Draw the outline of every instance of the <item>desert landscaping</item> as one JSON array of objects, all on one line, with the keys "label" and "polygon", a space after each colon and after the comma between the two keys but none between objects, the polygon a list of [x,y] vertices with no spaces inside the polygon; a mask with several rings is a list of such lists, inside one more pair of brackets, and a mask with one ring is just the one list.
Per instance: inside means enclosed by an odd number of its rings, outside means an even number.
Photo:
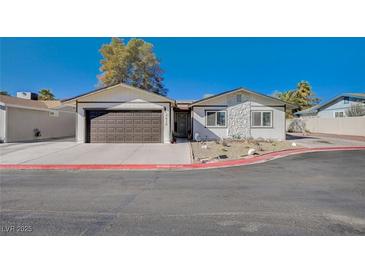
[{"label": "desert landscaping", "polygon": [[195,142],[190,143],[192,147],[193,161],[196,163],[201,163],[217,161],[226,160],[240,159],[252,155],[260,155],[276,151],[298,148],[300,146],[289,141],[280,141],[255,139],[235,140],[226,139],[217,141]]}]

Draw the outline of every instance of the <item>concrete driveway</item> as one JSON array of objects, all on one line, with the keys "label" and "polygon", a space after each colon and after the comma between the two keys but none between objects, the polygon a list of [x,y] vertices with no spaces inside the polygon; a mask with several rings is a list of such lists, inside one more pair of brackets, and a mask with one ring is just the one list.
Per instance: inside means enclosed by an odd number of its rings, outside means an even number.
[{"label": "concrete driveway", "polygon": [[7,164],[187,164],[191,163],[191,152],[190,143],[166,144],[80,144],[68,139],[66,140],[27,143],[12,143],[0,144],[0,163]]}]

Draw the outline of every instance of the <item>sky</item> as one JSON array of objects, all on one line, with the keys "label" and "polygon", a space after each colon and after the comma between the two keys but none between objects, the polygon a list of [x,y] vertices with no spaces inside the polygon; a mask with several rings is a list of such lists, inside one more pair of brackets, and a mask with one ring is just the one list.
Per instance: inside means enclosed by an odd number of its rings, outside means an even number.
[{"label": "sky", "polygon": [[[200,99],[206,94],[214,94],[240,87],[245,87],[251,90],[271,95],[276,91],[283,91],[294,89],[299,81],[304,80],[309,81],[316,95],[324,101],[344,92],[365,92],[365,38],[142,38],[154,45],[154,50],[161,62],[161,66],[164,71],[164,83],[168,90],[168,96],[175,99]],[[0,89],[15,95],[17,91],[38,91],[44,88],[51,89],[58,99],[63,99],[93,90],[97,86],[101,55],[98,51],[102,45],[110,42],[110,38],[0,38]]]}]

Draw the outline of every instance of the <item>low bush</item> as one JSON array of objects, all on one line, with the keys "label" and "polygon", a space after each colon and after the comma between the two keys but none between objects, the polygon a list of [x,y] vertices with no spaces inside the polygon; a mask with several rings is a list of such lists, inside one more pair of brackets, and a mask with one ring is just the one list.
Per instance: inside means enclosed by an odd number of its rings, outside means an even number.
[{"label": "low bush", "polygon": [[306,132],[306,126],[305,121],[301,119],[296,118],[292,120],[288,127],[288,132],[298,133],[302,133]]}]

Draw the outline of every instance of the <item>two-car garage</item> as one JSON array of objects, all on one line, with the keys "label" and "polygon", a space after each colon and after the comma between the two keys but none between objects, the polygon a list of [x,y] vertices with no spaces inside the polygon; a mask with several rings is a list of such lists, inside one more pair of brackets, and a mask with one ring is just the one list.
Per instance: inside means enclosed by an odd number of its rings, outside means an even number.
[{"label": "two-car garage", "polygon": [[71,105],[76,107],[76,140],[80,143],[170,143],[172,136],[171,125],[173,121],[172,117],[173,113],[173,108],[176,102],[168,97],[121,83],[112,86],[106,87],[83,94],[63,101],[64,105]]},{"label": "two-car garage", "polygon": [[159,143],[163,142],[162,135],[162,115],[161,111],[141,110],[108,111],[108,110],[87,110],[86,114],[87,132],[87,142],[94,143]]}]

